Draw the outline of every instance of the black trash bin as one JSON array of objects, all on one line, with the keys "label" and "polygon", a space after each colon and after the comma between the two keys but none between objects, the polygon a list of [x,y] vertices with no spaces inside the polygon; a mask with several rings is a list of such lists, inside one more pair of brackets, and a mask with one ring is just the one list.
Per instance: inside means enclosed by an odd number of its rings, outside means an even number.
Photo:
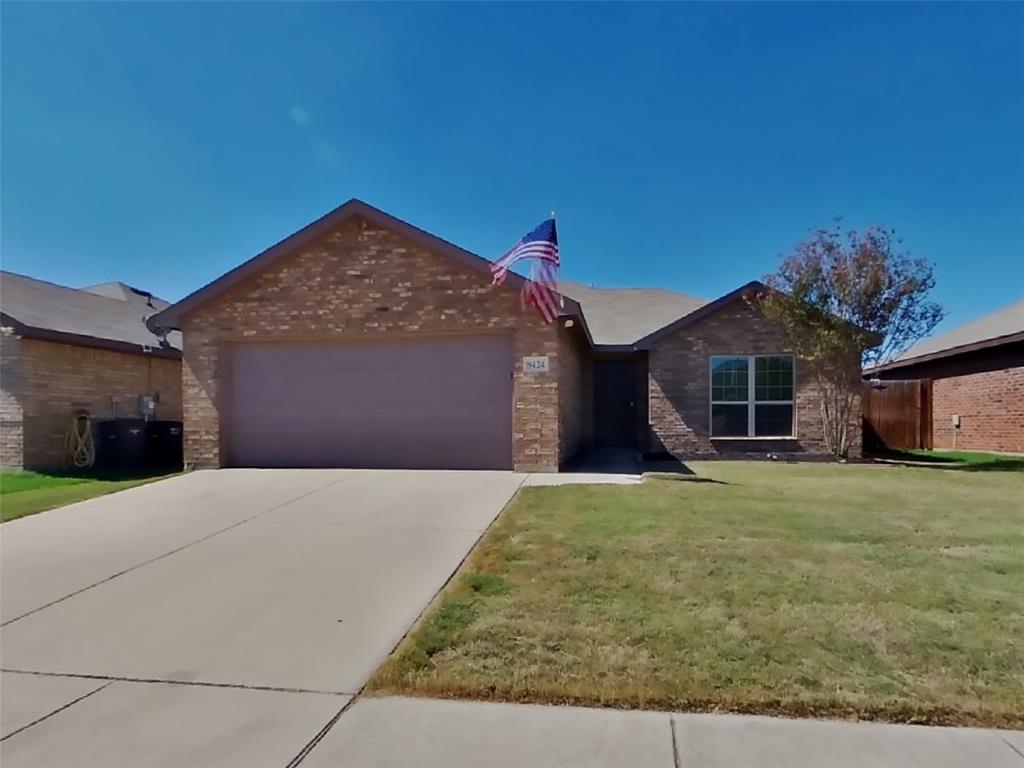
[{"label": "black trash bin", "polygon": [[183,462],[182,421],[155,420],[147,422],[145,427],[147,450],[146,463],[149,467],[164,469],[182,469]]},{"label": "black trash bin", "polygon": [[140,469],[145,466],[147,460],[146,423],[143,419],[115,419],[98,422],[96,426],[96,460],[95,465],[98,469],[106,471],[128,471]]}]

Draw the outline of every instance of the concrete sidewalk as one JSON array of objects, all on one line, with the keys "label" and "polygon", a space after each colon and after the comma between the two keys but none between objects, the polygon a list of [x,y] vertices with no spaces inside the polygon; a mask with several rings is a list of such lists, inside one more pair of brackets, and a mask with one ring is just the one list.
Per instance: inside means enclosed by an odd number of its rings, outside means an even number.
[{"label": "concrete sidewalk", "polygon": [[302,768],[329,768],[409,765],[443,768],[498,766],[528,766],[532,768],[563,766],[635,766],[645,768],[908,768],[964,768],[1024,768],[1024,732],[718,715],[680,714],[420,699],[371,697],[357,700],[300,762]]}]

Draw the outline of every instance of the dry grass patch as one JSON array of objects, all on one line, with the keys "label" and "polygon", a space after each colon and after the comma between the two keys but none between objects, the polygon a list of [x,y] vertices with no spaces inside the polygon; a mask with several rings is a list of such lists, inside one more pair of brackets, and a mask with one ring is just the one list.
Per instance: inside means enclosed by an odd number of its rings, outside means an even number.
[{"label": "dry grass patch", "polygon": [[898,721],[1023,726],[1024,716],[1024,473],[957,473],[898,467],[734,463],[694,464],[696,471],[721,483],[683,483],[653,478],[640,486],[574,486],[523,489],[425,617],[371,681],[370,689],[393,693],[667,709],[854,716]]}]

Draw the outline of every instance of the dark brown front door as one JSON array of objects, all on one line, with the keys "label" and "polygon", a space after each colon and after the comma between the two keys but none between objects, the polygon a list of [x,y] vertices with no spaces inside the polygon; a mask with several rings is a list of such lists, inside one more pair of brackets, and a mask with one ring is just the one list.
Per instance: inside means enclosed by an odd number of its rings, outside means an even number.
[{"label": "dark brown front door", "polygon": [[594,361],[594,414],[595,444],[596,448],[635,447],[637,435],[637,370],[635,358],[598,359]]},{"label": "dark brown front door", "polygon": [[233,349],[225,424],[228,461],[235,466],[496,469],[512,469],[513,356],[510,336],[481,335],[425,338],[284,343],[239,343]]}]

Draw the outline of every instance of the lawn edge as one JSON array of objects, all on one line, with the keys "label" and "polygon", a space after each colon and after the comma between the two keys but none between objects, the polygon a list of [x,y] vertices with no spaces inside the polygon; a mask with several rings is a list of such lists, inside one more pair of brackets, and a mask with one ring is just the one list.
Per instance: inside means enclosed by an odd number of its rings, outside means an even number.
[{"label": "lawn edge", "polygon": [[939,708],[889,707],[856,707],[842,704],[786,702],[779,700],[754,702],[689,699],[648,699],[641,702],[627,699],[545,693],[533,691],[519,692],[486,689],[468,686],[447,687],[443,689],[427,687],[373,686],[371,677],[364,690],[364,695],[370,697],[400,696],[414,698],[555,706],[567,706],[628,711],[646,711],[703,714],[725,714],[803,719],[836,720],[928,726],[967,727],[1008,730],[1024,730],[1024,713],[994,713],[990,716],[974,712]]},{"label": "lawn edge", "polygon": [[[11,518],[4,517],[0,509],[0,526],[46,512],[63,508],[70,505],[127,491],[156,482],[185,474],[185,472],[173,472],[168,474],[141,479],[137,482],[125,487],[105,490],[98,493],[71,500],[60,502],[53,506],[48,506],[21,514]],[[15,492],[7,495],[12,496],[38,489],[30,489],[25,491]],[[0,506],[2,506],[2,497],[0,497]]]}]

